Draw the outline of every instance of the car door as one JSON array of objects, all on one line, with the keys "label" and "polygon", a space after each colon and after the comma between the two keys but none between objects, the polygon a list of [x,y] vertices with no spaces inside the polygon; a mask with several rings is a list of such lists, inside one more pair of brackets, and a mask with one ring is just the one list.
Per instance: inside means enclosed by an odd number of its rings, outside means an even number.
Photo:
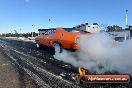
[{"label": "car door", "polygon": [[45,41],[47,37],[45,36],[47,35],[43,34],[41,35],[39,40],[40,44],[45,45],[46,45]]},{"label": "car door", "polygon": [[50,29],[46,31],[42,40],[44,45],[48,46],[48,40],[49,42],[48,38],[49,40],[49,35],[51,30]]},{"label": "car door", "polygon": [[47,46],[50,46],[50,41],[53,41],[55,38],[55,34],[56,30],[54,29],[52,29],[47,32],[47,33],[45,42]]},{"label": "car door", "polygon": [[48,36],[48,41],[47,42],[50,47],[51,43],[49,42],[52,42],[56,40],[56,34],[55,36],[56,30],[57,29],[51,29],[50,34]]}]

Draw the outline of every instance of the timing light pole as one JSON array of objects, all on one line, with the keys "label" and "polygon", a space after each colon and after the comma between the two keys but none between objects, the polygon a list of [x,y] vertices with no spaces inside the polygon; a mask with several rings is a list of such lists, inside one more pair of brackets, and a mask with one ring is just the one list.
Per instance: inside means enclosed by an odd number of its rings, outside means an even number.
[{"label": "timing light pole", "polygon": [[126,27],[128,27],[128,10],[126,10],[125,22]]},{"label": "timing light pole", "polygon": [[49,19],[49,28],[51,28],[51,19]]}]

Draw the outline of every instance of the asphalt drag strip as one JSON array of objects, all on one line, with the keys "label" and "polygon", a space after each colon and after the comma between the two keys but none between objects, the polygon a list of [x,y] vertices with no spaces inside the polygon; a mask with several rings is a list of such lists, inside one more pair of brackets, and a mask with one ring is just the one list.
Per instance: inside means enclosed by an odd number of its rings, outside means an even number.
[{"label": "asphalt drag strip", "polygon": [[37,59],[38,59],[40,58],[36,58],[32,56],[25,54],[16,50],[12,47],[7,46],[6,44],[2,44],[1,46],[2,46],[4,51],[18,67],[19,68],[20,68],[29,75],[31,76],[31,78],[35,80],[35,81],[40,87],[45,88],[69,88],[69,87],[72,88],[78,88],[80,87],[76,85],[71,83],[72,82],[68,82],[68,81],[61,78],[60,76],[56,75],[53,74],[47,71],[43,68],[42,67],[41,65],[38,64],[40,63],[36,64]]},{"label": "asphalt drag strip", "polygon": [[[31,42],[22,41],[18,40],[14,40],[6,39],[2,38],[4,39],[0,39],[0,44],[2,47],[4,53],[9,56],[12,61],[18,68],[19,69],[23,69],[21,70],[24,74],[26,73],[33,79],[38,86],[38,88],[75,88],[81,87],[82,88],[122,88],[126,87],[127,88],[131,88],[132,86],[132,82],[131,82],[128,84],[94,84],[78,85],[74,82],[76,81],[71,80],[71,75],[77,73],[77,68],[72,66],[73,65],[58,60],[53,57],[53,53],[51,48],[50,47],[46,48],[45,47],[41,49],[37,49],[35,45],[35,43]],[[108,72],[108,74],[112,74],[110,73]],[[90,73],[89,71],[88,73]],[[33,88],[32,86],[31,88]]]}]

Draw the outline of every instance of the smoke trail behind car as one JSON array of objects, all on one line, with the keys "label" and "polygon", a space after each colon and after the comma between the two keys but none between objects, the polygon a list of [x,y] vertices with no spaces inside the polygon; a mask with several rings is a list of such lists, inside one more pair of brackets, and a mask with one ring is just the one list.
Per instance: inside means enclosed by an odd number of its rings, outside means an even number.
[{"label": "smoke trail behind car", "polygon": [[82,66],[87,69],[94,72],[95,71],[99,73],[103,73],[109,71],[116,71],[122,73],[127,73],[132,74],[132,52],[131,54],[132,48],[132,40],[129,40],[115,44],[114,45],[113,40],[108,34],[104,33],[98,33],[100,34],[95,34],[91,37],[89,37],[85,35],[80,37],[78,44],[80,48],[77,52],[72,52],[64,50],[63,53],[55,54],[54,56],[55,58],[63,61],[66,62],[70,63],[75,66]]}]

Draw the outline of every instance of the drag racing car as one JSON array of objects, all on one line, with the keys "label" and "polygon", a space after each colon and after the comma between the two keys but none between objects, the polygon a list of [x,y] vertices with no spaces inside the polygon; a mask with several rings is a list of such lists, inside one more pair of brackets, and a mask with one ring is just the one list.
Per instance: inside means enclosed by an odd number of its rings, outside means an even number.
[{"label": "drag racing car", "polygon": [[72,49],[78,49],[78,43],[77,45],[79,37],[81,34],[86,34],[91,35],[91,33],[80,30],[76,30],[73,28],[52,28],[50,29],[41,29],[37,30],[39,31],[39,37],[38,35],[35,39],[36,43],[36,45],[39,49],[40,46],[50,46],[55,48],[55,52],[61,53],[63,50],[63,48]]}]

